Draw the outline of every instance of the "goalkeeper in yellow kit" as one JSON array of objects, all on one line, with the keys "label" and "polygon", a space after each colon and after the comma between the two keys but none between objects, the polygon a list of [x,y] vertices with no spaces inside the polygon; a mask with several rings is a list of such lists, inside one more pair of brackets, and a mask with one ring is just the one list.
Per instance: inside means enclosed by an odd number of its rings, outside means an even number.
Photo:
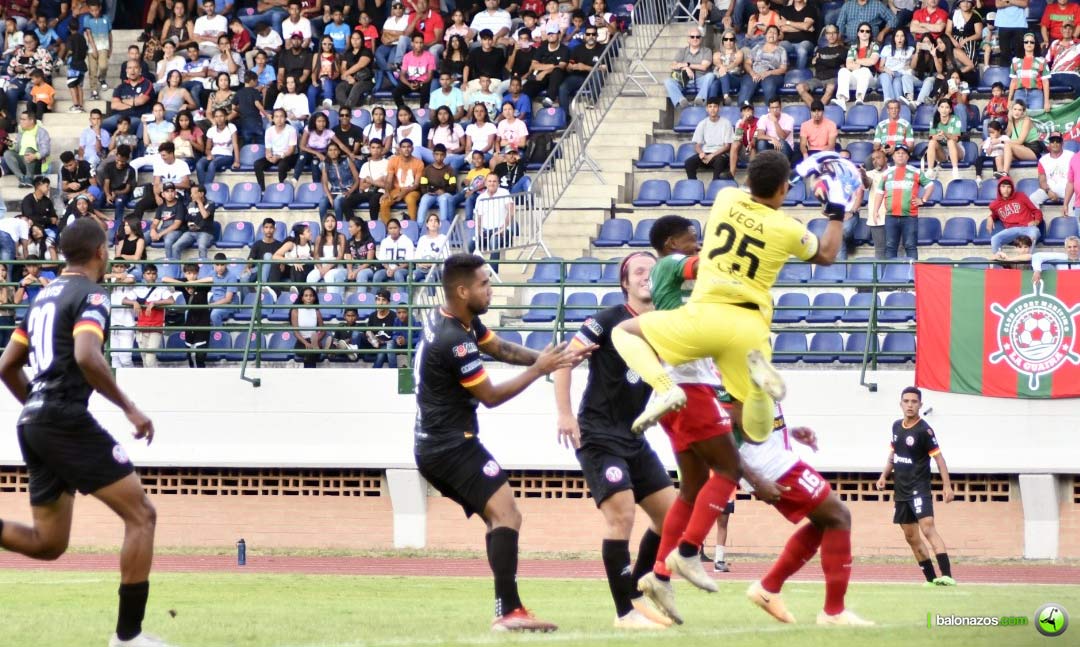
[{"label": "goalkeeper in yellow kit", "polygon": [[770,327],[772,316],[771,288],[789,256],[821,265],[832,264],[840,247],[846,206],[825,201],[834,182],[820,168],[813,171],[823,179],[812,189],[824,203],[830,221],[820,240],[802,224],[779,211],[788,191],[791,168],[788,159],[778,151],[758,153],[748,168],[749,193],[733,188],[722,190],[716,197],[708,221],[695,284],[687,304],[674,310],[654,311],[623,322],[612,332],[612,341],[629,368],[637,372],[656,391],[652,400],[632,428],[641,433],[668,412],[685,406],[686,394],[672,381],[660,359],[671,366],[706,357],[713,358],[728,392],[734,399],[734,417],[752,441],[764,441],[773,430],[774,402],[783,399],[786,390],[782,379],[771,363]]}]

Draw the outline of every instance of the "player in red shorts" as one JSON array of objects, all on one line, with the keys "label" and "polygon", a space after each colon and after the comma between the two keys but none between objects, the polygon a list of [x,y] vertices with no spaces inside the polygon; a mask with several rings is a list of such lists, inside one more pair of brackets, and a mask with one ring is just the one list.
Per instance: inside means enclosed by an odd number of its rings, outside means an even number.
[{"label": "player in red shorts", "polygon": [[852,559],[850,542],[851,522],[849,510],[834,492],[826,479],[791,450],[791,438],[817,451],[817,436],[810,428],[798,427],[788,431],[781,408],[778,403],[773,432],[763,443],[756,444],[746,441],[737,427],[734,431],[745,476],[754,475],[758,481],[774,481],[781,490],[780,499],[773,504],[779,513],[795,525],[808,518],[810,523],[803,525],[790,537],[780,555],[763,578],[749,587],[746,594],[751,601],[781,622],[794,624],[795,618],[786,608],[780,594],[783,584],[820,550],[822,567],[825,577],[825,602],[823,610],[817,617],[817,625],[871,626],[875,623],[863,619],[845,608],[844,601],[849,579]]},{"label": "player in red shorts", "polygon": [[[699,556],[700,548],[735,489],[741,474],[738,451],[731,434],[731,422],[716,398],[721,380],[711,359],[701,359],[668,369],[672,380],[681,386],[688,399],[684,408],[667,414],[659,421],[671,440],[681,477],[679,495],[666,514],[653,572],[638,579],[638,588],[678,624],[683,621],[675,605],[670,580],[671,572],[677,573],[701,589],[714,593],[719,588],[702,566]],[[675,214],[658,218],[651,231],[650,243],[660,257],[651,274],[653,304],[656,310],[672,310],[680,307],[691,292],[697,269],[697,253],[701,250],[694,222]],[[774,483],[757,483],[762,498],[780,497]]]}]

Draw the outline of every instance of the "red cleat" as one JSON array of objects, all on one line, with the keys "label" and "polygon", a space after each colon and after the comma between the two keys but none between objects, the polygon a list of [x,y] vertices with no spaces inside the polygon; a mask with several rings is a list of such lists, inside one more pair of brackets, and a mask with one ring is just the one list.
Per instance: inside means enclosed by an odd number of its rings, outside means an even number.
[{"label": "red cleat", "polygon": [[497,632],[552,632],[559,628],[555,624],[538,619],[523,607],[519,607],[511,612],[496,618],[492,624],[492,631]]}]

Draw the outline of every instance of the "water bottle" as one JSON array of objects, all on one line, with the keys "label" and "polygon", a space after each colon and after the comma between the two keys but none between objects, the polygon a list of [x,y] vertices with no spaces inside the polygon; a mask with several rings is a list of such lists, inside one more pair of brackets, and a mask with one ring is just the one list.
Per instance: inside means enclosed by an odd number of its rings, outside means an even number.
[{"label": "water bottle", "polygon": [[237,543],[237,560],[238,566],[246,566],[246,545],[245,541],[242,537]]}]

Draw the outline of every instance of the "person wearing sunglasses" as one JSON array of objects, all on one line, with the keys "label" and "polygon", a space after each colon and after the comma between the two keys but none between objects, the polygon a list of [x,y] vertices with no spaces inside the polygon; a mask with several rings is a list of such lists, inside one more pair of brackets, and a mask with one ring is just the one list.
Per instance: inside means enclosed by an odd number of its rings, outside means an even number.
[{"label": "person wearing sunglasses", "polygon": [[867,23],[862,23],[858,28],[856,38],[849,49],[845,67],[839,70],[837,80],[837,95],[832,102],[846,111],[852,86],[855,86],[855,105],[863,104],[867,91],[876,83],[876,76],[875,72],[880,58],[879,44],[872,39],[871,26]]},{"label": "person wearing sunglasses", "polygon": [[709,93],[709,98],[720,96],[722,106],[727,104],[729,98],[734,99],[737,95],[744,77],[744,51],[738,47],[735,31],[728,28],[721,36],[721,47],[713,55],[713,68],[714,78]]},{"label": "person wearing sunglasses", "polygon": [[[598,44],[598,28],[590,25],[584,30],[584,43],[572,50],[567,68],[567,73],[564,81],[559,88],[559,101],[561,106],[570,107],[570,102],[578,94],[592,70],[599,63],[604,48]],[[595,92],[586,91],[581,98],[590,100],[595,99]],[[594,84],[591,88],[597,88]]]},{"label": "person wearing sunglasses", "polygon": [[1036,111],[1050,108],[1050,80],[1051,72],[1045,58],[1037,55],[1037,42],[1033,33],[1029,32],[1024,35],[1023,42],[1024,53],[1022,57],[1013,58],[1010,67],[1010,82],[1008,94],[1008,101],[1011,106],[1018,99],[1023,100],[1029,110]]},{"label": "person wearing sunglasses", "polygon": [[871,39],[880,41],[887,30],[898,26],[897,17],[879,0],[851,0],[844,3],[836,20],[836,24],[845,42],[854,43],[859,37],[858,30],[865,24],[871,28]]},{"label": "person wearing sunglasses", "polygon": [[689,103],[684,96],[689,91],[695,91],[694,105],[703,105],[707,98],[713,77],[710,71],[712,64],[712,50],[702,45],[702,31],[695,25],[688,31],[688,45],[677,53],[671,65],[671,77],[665,80],[664,85],[672,105],[678,108],[686,107]]}]

